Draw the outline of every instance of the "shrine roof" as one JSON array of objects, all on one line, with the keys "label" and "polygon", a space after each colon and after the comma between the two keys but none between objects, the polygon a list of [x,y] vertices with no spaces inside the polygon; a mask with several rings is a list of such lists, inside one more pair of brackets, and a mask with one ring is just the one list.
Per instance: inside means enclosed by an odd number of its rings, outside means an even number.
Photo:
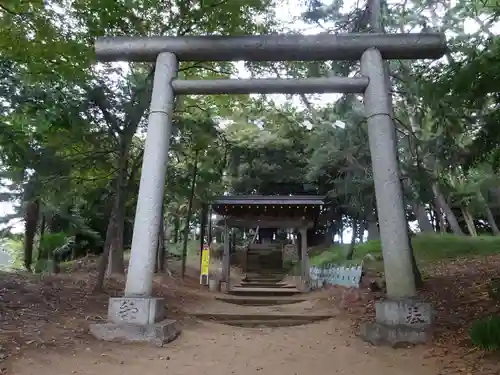
[{"label": "shrine roof", "polygon": [[211,204],[214,205],[324,205],[325,196],[307,195],[286,196],[282,195],[271,196],[251,195],[242,195],[238,196],[223,196],[214,198]]},{"label": "shrine roof", "polygon": [[247,216],[259,216],[268,215],[281,217],[310,216],[317,216],[324,204],[324,196],[305,195],[295,196],[279,196],[281,195],[271,196],[248,195],[246,196],[225,196],[215,198],[211,203],[213,212],[226,216],[234,216],[238,217]]}]

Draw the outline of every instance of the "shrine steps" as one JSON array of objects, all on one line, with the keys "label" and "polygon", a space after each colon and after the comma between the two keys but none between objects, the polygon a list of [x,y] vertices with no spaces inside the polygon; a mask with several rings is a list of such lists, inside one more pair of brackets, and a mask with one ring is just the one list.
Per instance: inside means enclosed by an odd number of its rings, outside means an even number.
[{"label": "shrine steps", "polygon": [[247,296],[224,294],[224,295],[220,295],[214,298],[220,301],[229,303],[233,304],[249,306],[268,306],[289,304],[293,304],[306,301],[306,297],[298,295],[288,296]]},{"label": "shrine steps", "polygon": [[262,284],[264,284],[269,287],[272,288],[276,287],[277,288],[282,285],[287,285],[283,280],[269,279],[246,279],[241,281],[239,285],[247,285],[252,286]]},{"label": "shrine steps", "polygon": [[243,287],[246,288],[295,288],[295,286],[281,282],[276,283],[270,282],[251,281],[247,281],[245,282],[241,282],[240,285],[234,287],[237,288]]},{"label": "shrine steps", "polygon": [[243,296],[249,296],[262,297],[266,296],[271,297],[278,296],[282,297],[287,296],[292,296],[301,293],[300,290],[293,286],[288,288],[280,287],[263,287],[241,286],[241,285],[233,288],[228,291],[228,294],[232,295]]},{"label": "shrine steps", "polygon": [[249,313],[245,314],[233,313],[194,313],[190,316],[203,320],[234,326],[251,328],[272,327],[285,327],[302,325],[326,319],[332,318],[332,315],[326,314],[301,314],[279,313]]},{"label": "shrine steps", "polygon": [[250,275],[247,274],[245,278],[241,281],[253,282],[251,281],[257,282],[255,281],[266,282],[279,282],[283,280],[286,275],[284,274],[280,275],[272,274],[266,275],[268,274]]}]

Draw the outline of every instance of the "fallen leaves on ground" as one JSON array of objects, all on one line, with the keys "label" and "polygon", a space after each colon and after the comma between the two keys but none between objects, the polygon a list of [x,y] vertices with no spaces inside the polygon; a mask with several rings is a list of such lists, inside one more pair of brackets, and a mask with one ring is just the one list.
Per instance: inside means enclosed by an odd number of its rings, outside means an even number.
[{"label": "fallen leaves on ground", "polygon": [[[500,313],[500,304],[490,298],[488,292],[491,279],[497,277],[500,267],[500,256],[488,256],[490,257],[462,258],[434,263],[423,270],[425,275],[425,286],[419,293],[421,298],[432,303],[436,313],[435,322],[434,339],[428,350],[428,355],[436,358],[441,362],[442,374],[478,374],[483,375],[500,374],[500,363],[498,354],[492,354],[473,348],[469,339],[468,330],[471,323],[476,320],[488,316]],[[332,286],[328,288],[329,294],[324,303],[330,303],[338,308],[351,319],[353,332],[359,332],[360,324],[374,319],[375,315],[374,305],[376,300],[384,296],[380,293],[372,293],[365,289],[355,291],[339,286]]]},{"label": "fallen leaves on ground", "polygon": [[[107,280],[105,287],[106,293],[91,293],[96,274],[97,258],[85,258],[75,263],[73,268],[66,273],[52,276],[38,276],[26,273],[0,273],[0,317],[2,324],[0,335],[0,362],[9,353],[14,355],[27,348],[46,347],[68,348],[92,339],[88,333],[88,323],[105,320],[109,297],[121,295],[124,287],[123,277]],[[472,348],[468,338],[468,326],[476,319],[500,312],[500,305],[488,297],[488,289],[491,278],[497,277],[500,264],[500,255],[439,262],[425,268],[425,287],[420,293],[423,299],[433,303],[436,311],[436,324],[434,340],[428,349],[428,355],[437,358],[441,362],[442,374],[500,374],[498,357]],[[321,297],[316,303],[317,308],[335,307],[341,312],[340,316],[351,320],[353,332],[359,332],[359,324],[374,319],[374,303],[377,298],[383,298],[382,294],[375,294],[364,288],[356,290],[333,286],[320,293]],[[182,318],[187,305],[204,303],[204,289],[200,287],[197,276],[189,274],[183,282],[176,276],[161,275],[155,278],[154,291],[156,295],[165,297],[170,317]]]},{"label": "fallen leaves on ground", "polygon": [[[24,272],[0,272],[0,320],[2,324],[0,332],[0,363],[6,359],[8,355],[18,355],[23,349],[56,347],[62,350],[84,343],[92,339],[88,332],[89,323],[106,320],[108,301],[111,296],[122,296],[124,287],[124,277],[107,279],[105,286],[105,293],[94,293],[93,289],[96,277],[97,258],[84,258],[74,263],[73,267],[65,273],[54,275],[35,275]],[[198,278],[188,277],[182,282],[179,278],[163,275],[155,277],[154,290],[155,295],[165,298],[168,306],[167,315],[173,318],[180,318],[184,316],[183,305],[193,303],[203,297],[196,291],[199,286]]]}]

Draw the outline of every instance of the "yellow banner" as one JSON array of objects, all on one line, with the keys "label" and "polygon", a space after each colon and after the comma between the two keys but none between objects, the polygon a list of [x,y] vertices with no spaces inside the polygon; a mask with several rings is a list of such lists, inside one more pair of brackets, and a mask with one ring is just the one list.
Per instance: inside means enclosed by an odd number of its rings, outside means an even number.
[{"label": "yellow banner", "polygon": [[208,246],[204,246],[202,250],[201,272],[201,276],[208,276],[209,272],[210,252],[209,248]]}]

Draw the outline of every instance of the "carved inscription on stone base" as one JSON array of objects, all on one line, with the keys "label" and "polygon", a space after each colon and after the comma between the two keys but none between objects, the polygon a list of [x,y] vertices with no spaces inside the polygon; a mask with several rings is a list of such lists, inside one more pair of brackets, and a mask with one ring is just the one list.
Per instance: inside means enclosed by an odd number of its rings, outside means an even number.
[{"label": "carved inscription on stone base", "polygon": [[108,321],[115,323],[149,324],[156,323],[165,317],[163,299],[157,298],[147,298],[125,297],[122,298],[111,298],[108,310]]},{"label": "carved inscription on stone base", "polygon": [[406,326],[413,329],[425,329],[431,325],[433,320],[433,314],[431,304],[411,299],[406,299],[404,300],[385,300],[376,302],[376,319],[377,323],[389,326]]}]

